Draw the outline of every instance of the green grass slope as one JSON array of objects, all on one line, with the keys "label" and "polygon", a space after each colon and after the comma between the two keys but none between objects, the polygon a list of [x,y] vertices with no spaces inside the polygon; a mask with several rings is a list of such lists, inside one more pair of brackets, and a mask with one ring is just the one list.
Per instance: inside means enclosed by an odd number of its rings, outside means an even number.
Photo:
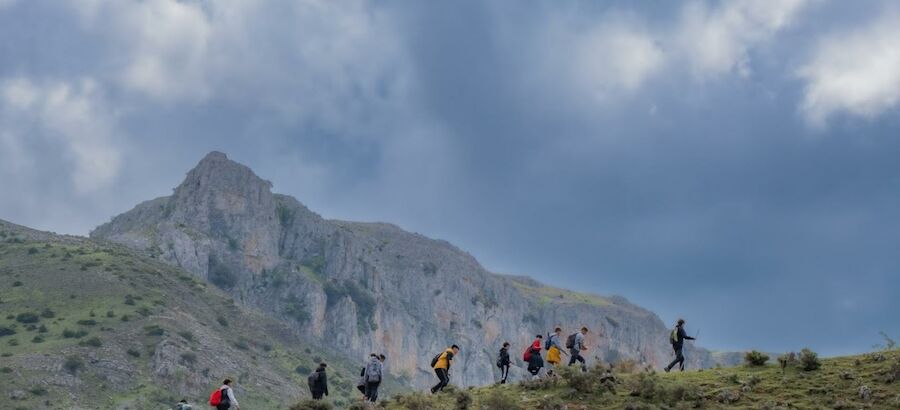
[{"label": "green grass slope", "polygon": [[183,271],[135,253],[123,247],[84,238],[47,234],[0,221],[0,378],[0,409],[136,409],[167,408],[182,398],[201,405],[225,376],[237,380],[236,391],[247,409],[283,409],[307,396],[305,377],[319,359],[329,361],[332,401],[342,406],[357,397],[352,390],[358,366],[342,363],[329,354],[297,343],[298,338],[284,326],[257,313],[239,308],[230,297]]},{"label": "green grass slope", "polygon": [[395,397],[384,406],[388,409],[433,410],[468,409],[500,410],[651,409],[682,409],[697,408],[720,409],[900,409],[900,351],[895,350],[864,355],[822,360],[819,370],[804,371],[799,364],[787,366],[783,371],[779,365],[752,367],[743,366],[679,373],[662,373],[619,366],[610,371],[605,368],[595,368],[586,374],[564,368],[559,378],[460,391],[454,390],[434,396],[421,393]]}]

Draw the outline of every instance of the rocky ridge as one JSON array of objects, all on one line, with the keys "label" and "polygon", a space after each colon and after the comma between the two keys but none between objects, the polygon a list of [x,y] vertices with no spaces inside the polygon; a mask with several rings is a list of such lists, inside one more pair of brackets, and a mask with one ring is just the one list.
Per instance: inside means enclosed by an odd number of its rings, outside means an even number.
[{"label": "rocky ridge", "polygon": [[[498,346],[505,340],[523,347],[535,336],[561,323],[567,332],[583,325],[595,330],[587,340],[592,349],[587,357],[613,361],[626,358],[660,368],[672,356],[667,341],[668,329],[656,315],[617,296],[603,297],[548,287],[530,279],[500,275],[487,271],[469,254],[444,241],[431,239],[384,223],[363,223],[323,219],[292,197],[271,193],[272,184],[218,152],[212,152],[200,161],[171,195],[145,202],[92,231],[90,237],[120,243],[180,267],[221,287],[243,305],[255,308],[295,329],[301,339],[359,361],[372,351],[385,352],[389,358],[388,372],[403,383],[421,388],[433,382],[428,364],[431,356],[453,342],[464,348],[451,380],[458,385],[482,385],[495,381],[494,360]],[[713,366],[716,360],[707,350],[688,346],[687,356],[691,366]]]}]

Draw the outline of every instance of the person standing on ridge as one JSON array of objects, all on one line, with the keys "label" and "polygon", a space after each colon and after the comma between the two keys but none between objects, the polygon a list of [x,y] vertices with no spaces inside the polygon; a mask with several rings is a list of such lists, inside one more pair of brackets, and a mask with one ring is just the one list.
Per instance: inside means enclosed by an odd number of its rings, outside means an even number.
[{"label": "person standing on ridge", "polygon": [[511,361],[510,359],[508,350],[510,346],[510,342],[504,342],[499,352],[497,364],[501,371],[501,379],[500,384],[505,384],[507,380]]},{"label": "person standing on ridge", "polygon": [[695,340],[695,338],[688,336],[684,328],[685,321],[683,319],[679,319],[675,327],[670,334],[670,343],[671,343],[676,356],[674,360],[669,365],[665,367],[665,371],[669,372],[676,364],[680,365],[680,370],[684,372],[684,363],[685,359],[683,354],[684,340]]},{"label": "person standing on ridge", "polygon": [[377,354],[373,353],[370,356],[370,360],[365,369],[364,377],[365,381],[365,400],[373,402],[377,399],[378,388],[382,379],[383,373],[382,359]]},{"label": "person standing on ridge", "polygon": [[541,356],[542,342],[543,336],[539,334],[530,346],[527,347],[523,355],[523,359],[528,365],[527,370],[531,373],[533,377],[536,377],[539,373],[544,364],[543,358]]},{"label": "person standing on ridge", "polygon": [[433,358],[431,364],[439,380],[437,384],[431,388],[432,395],[442,390],[449,382],[449,371],[452,364],[452,361],[459,351],[459,347],[454,344],[443,352]]},{"label": "person standing on ridge", "polygon": [[240,410],[239,403],[234,394],[233,388],[231,386],[232,381],[226,378],[223,382],[223,385],[219,388],[220,398],[219,403],[215,406],[217,410]]},{"label": "person standing on ridge", "polygon": [[[562,333],[562,329],[560,327],[556,327],[554,333],[548,335],[548,341],[547,339],[546,344],[548,351],[546,360],[553,368],[561,363],[561,354],[567,354],[563,349],[563,347],[560,343],[560,337]],[[552,368],[548,370],[548,374],[553,374]]]},{"label": "person standing on ridge", "polygon": [[570,355],[569,366],[573,365],[577,362],[581,362],[582,371],[585,372],[587,371],[586,363],[584,358],[580,353],[588,349],[585,343],[585,336],[589,331],[587,327],[582,327],[580,331],[568,336],[566,343],[566,347],[569,348]]},{"label": "person standing on ridge", "polygon": [[321,362],[318,367],[308,378],[308,384],[313,400],[321,400],[325,396],[329,395],[327,383],[327,376],[326,371],[327,363]]}]

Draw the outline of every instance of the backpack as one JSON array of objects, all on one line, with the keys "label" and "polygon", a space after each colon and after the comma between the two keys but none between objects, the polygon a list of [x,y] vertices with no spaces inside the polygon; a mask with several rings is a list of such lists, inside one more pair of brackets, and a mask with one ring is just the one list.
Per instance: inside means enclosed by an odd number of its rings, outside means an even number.
[{"label": "backpack", "polygon": [[571,349],[575,348],[575,343],[577,335],[577,333],[572,333],[574,334],[571,334],[567,337],[565,347],[569,349]]},{"label": "backpack", "polygon": [[307,379],[310,390],[314,390],[319,379],[319,372],[313,372],[313,373],[309,375]]},{"label": "backpack", "polygon": [[219,389],[215,391],[210,395],[209,404],[212,406],[219,406],[226,403],[231,403],[226,392],[227,388],[222,388],[224,389]]},{"label": "backpack", "polygon": [[443,351],[435,356],[434,357],[431,362],[431,367],[434,368],[441,357],[444,353]]},{"label": "backpack", "polygon": [[368,364],[365,371],[366,377],[366,382],[381,382],[381,370],[379,364],[381,364],[374,361]]},{"label": "backpack", "polygon": [[550,350],[551,346],[551,337],[550,333],[547,333],[547,338],[544,344],[545,351],[546,350]]},{"label": "backpack", "polygon": [[670,334],[669,340],[670,338],[670,343],[674,345],[675,344],[678,342],[678,329],[679,328],[675,327]]}]

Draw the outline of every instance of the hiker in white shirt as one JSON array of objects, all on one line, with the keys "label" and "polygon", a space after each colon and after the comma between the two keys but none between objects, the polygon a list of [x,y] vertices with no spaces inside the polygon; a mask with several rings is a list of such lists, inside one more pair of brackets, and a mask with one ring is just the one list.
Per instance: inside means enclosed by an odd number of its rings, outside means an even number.
[{"label": "hiker in white shirt", "polygon": [[227,395],[228,401],[227,403],[223,403],[217,406],[217,410],[228,410],[232,409],[236,410],[240,410],[239,402],[235,397],[233,388],[231,386],[232,381],[229,379],[225,379],[222,386],[218,389],[224,391]]}]

